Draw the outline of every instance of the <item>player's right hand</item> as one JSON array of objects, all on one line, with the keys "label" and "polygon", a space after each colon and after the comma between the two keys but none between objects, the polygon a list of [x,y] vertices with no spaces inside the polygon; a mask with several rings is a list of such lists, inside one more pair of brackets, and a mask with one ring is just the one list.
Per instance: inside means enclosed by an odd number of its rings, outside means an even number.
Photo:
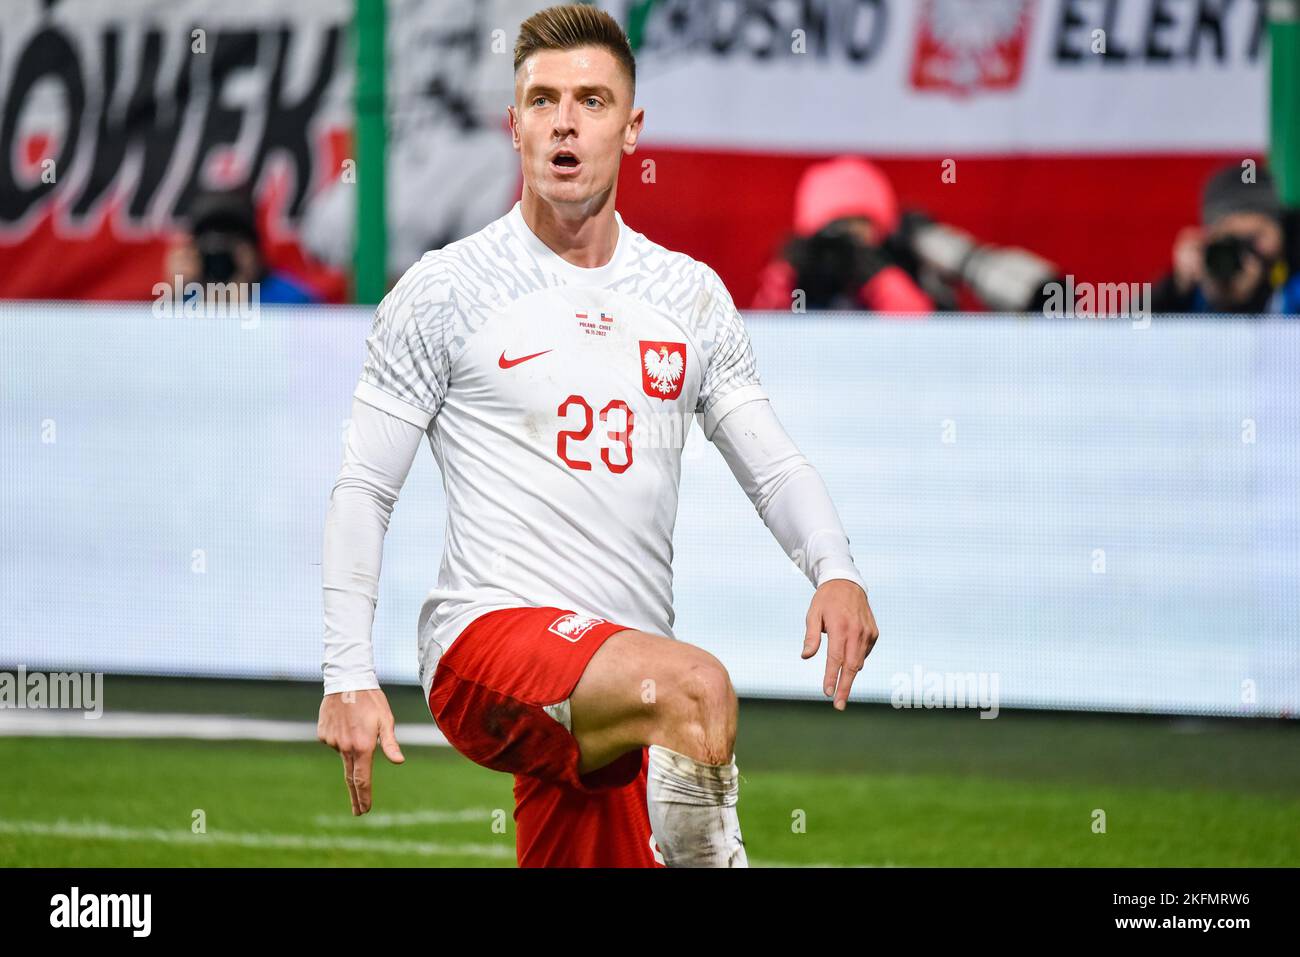
[{"label": "player's right hand", "polygon": [[354,815],[365,814],[372,807],[371,786],[373,756],[377,741],[390,762],[397,764],[405,763],[395,736],[395,721],[384,693],[377,688],[373,689],[329,694],[323,698],[318,721],[318,739],[340,753],[345,769],[345,776]]}]

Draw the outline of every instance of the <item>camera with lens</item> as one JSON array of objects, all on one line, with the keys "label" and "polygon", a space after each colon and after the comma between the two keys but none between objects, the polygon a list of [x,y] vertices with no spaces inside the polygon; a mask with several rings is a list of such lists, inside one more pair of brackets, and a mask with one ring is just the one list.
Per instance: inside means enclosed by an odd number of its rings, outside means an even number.
[{"label": "camera with lens", "polygon": [[230,281],[236,272],[235,248],[241,237],[231,233],[209,232],[198,238],[197,245],[204,281],[222,283]]},{"label": "camera with lens", "polygon": [[1204,262],[1207,275],[1220,284],[1226,286],[1243,270],[1247,257],[1257,255],[1253,245],[1249,240],[1238,235],[1228,233],[1207,244],[1204,251]]},{"label": "camera with lens", "polygon": [[808,308],[818,309],[839,308],[859,308],[856,294],[861,287],[890,263],[886,252],[863,241],[850,221],[840,219],[832,222],[811,236],[796,238],[787,245],[786,258],[796,272],[796,285],[806,293]]}]

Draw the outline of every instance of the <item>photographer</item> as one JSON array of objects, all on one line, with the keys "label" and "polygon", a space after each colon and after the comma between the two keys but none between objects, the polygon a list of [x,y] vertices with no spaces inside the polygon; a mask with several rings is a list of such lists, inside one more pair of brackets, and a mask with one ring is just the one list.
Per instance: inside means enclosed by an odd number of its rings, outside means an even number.
[{"label": "photographer", "polygon": [[904,270],[894,263],[886,249],[886,241],[899,225],[899,210],[892,186],[876,165],[854,157],[843,157],[809,167],[800,181],[796,192],[794,234],[780,257],[765,267],[751,309],[788,311],[796,302],[796,292],[802,292],[808,310],[826,309],[867,310],[885,313],[922,314],[933,311],[933,302]]},{"label": "photographer", "polygon": [[299,304],[319,302],[320,298],[307,286],[287,274],[269,269],[262,254],[253,203],[246,193],[236,190],[198,194],[190,206],[189,231],[178,238],[168,250],[166,264],[168,279],[179,276],[183,284],[257,284],[258,302],[265,304]]},{"label": "photographer", "polygon": [[1300,275],[1287,276],[1282,213],[1269,172],[1260,169],[1252,182],[1243,181],[1243,169],[1234,165],[1217,172],[1205,185],[1202,200],[1202,226],[1183,228],[1174,242],[1172,271],[1153,290],[1152,311],[1168,313],[1222,313],[1227,314],[1300,313]]}]

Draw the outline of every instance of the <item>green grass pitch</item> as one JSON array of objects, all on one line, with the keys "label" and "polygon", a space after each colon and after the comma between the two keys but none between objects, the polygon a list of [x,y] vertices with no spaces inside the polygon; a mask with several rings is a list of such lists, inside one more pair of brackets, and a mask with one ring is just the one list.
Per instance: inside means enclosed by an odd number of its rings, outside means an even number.
[{"label": "green grass pitch", "polygon": [[[1300,863],[1300,728],[1294,723],[1002,711],[997,720],[980,720],[974,711],[896,711],[885,706],[857,704],[838,714],[827,703],[746,701],[741,706],[737,759],[742,775],[740,814],[751,864],[874,866],[1294,866]],[[352,818],[338,756],[321,744],[0,737],[0,866],[514,866],[511,778],[475,766],[450,749],[403,745],[407,760],[400,768],[376,758],[374,812]],[[123,710],[220,712],[315,720],[319,686],[282,683],[109,678],[110,703]],[[389,690],[399,722],[430,722],[417,689]],[[191,829],[196,810],[203,812],[206,834]],[[1105,814],[1105,833],[1093,831],[1097,810]]]}]

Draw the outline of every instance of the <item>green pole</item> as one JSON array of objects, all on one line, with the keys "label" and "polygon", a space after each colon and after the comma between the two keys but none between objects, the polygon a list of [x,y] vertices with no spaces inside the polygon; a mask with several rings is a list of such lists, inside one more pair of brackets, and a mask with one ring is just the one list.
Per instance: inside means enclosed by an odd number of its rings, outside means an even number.
[{"label": "green pole", "polygon": [[355,301],[367,304],[379,303],[387,291],[386,149],[385,76],[386,0],[355,0],[354,27],[356,58],[355,104],[356,216],[353,287]]},{"label": "green pole", "polygon": [[1269,34],[1271,57],[1271,165],[1281,200],[1287,207],[1300,207],[1300,0],[1271,0],[1269,10],[1270,15]]},{"label": "green pole", "polygon": [[634,53],[640,49],[644,41],[645,24],[657,0],[635,0],[629,7],[627,11],[627,23],[625,29],[629,40],[629,44]]}]

